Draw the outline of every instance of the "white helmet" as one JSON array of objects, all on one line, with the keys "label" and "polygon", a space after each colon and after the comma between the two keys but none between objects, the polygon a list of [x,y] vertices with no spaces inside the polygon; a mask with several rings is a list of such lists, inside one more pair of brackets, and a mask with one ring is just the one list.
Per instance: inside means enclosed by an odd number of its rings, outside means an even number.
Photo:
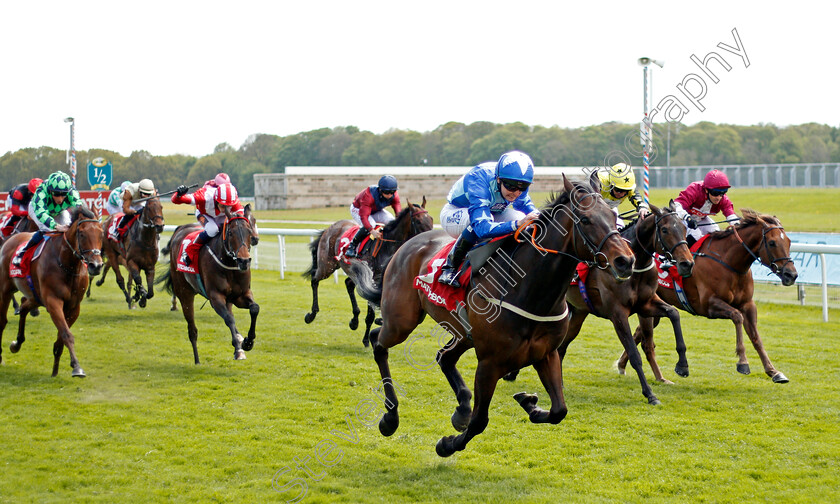
[{"label": "white helmet", "polygon": [[152,196],[155,192],[155,188],[153,183],[150,179],[142,179],[139,183],[139,191],[141,194],[141,196]]}]

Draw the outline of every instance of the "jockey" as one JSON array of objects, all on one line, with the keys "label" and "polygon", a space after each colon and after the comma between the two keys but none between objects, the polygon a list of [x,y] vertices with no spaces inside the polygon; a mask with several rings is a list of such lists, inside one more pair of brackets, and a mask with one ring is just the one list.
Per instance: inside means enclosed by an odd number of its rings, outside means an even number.
[{"label": "jockey", "polygon": [[126,187],[132,183],[130,181],[126,180],[118,187],[111,191],[105,204],[105,208],[109,215],[114,215],[121,212],[122,204],[122,195]]},{"label": "jockey", "polygon": [[121,209],[124,214],[120,222],[117,226],[118,229],[123,229],[133,217],[137,213],[143,210],[147,201],[142,201],[138,203],[134,203],[135,200],[151,197],[157,193],[153,182],[149,179],[143,179],[137,183],[130,183],[124,187],[122,194],[122,200]]},{"label": "jockey", "polygon": [[687,228],[687,242],[691,245],[710,232],[719,230],[719,226],[709,217],[721,211],[730,225],[738,224],[739,220],[733,209],[733,204],[726,195],[730,185],[727,176],[719,170],[712,170],[705,175],[703,182],[693,182],[675,198],[675,206],[677,214],[682,218]]},{"label": "jockey", "polygon": [[394,220],[394,216],[384,210],[390,205],[396,214],[401,213],[401,206],[399,196],[397,192],[398,186],[396,178],[390,175],[383,175],[377,185],[366,188],[355,197],[350,207],[352,220],[361,227],[345,252],[345,257],[349,258],[356,257],[356,249],[363,239],[369,234],[375,239],[381,239],[381,232],[374,227],[378,223],[387,223]]},{"label": "jockey", "polygon": [[[220,172],[212,179],[207,180],[203,185],[203,187],[210,187],[215,188],[225,183],[231,183],[231,179],[226,173]],[[197,208],[195,214],[198,221],[203,225],[204,225],[206,219]]]},{"label": "jockey", "polygon": [[477,165],[459,179],[452,187],[447,197],[448,203],[443,207],[440,216],[443,229],[457,239],[444,264],[438,282],[455,287],[460,287],[457,272],[465,256],[476,242],[514,232],[522,224],[536,219],[539,215],[528,193],[534,174],[533,162],[528,155],[519,151],[511,151],[502,155],[498,162],[487,162]]},{"label": "jockey", "polygon": [[44,181],[39,178],[33,178],[27,183],[16,186],[9,193],[6,207],[11,211],[10,216],[3,225],[3,236],[8,236],[14,229],[14,227],[23,217],[28,215],[29,204],[32,199],[36,189]]},{"label": "jockey", "polygon": [[71,178],[64,172],[58,171],[51,174],[48,179],[39,185],[35,191],[29,206],[28,214],[30,219],[37,224],[38,230],[31,237],[29,241],[15,256],[12,261],[13,265],[20,266],[21,261],[27,250],[39,244],[43,239],[43,232],[53,231],[64,232],[69,228],[70,216],[68,209],[78,206],[81,202],[79,194],[72,185]]},{"label": "jockey", "polygon": [[223,183],[217,187],[203,187],[191,194],[187,194],[188,188],[184,185],[179,186],[170,200],[176,204],[194,204],[199,212],[204,229],[193,242],[189,244],[180,258],[183,263],[190,265],[189,254],[194,251],[198,251],[202,246],[219,233],[219,229],[226,219],[225,208],[229,208],[229,213],[244,216],[244,209],[239,200],[236,188],[231,183]]},{"label": "jockey", "polygon": [[619,230],[625,227],[624,221],[619,216],[618,206],[627,199],[638,212],[639,218],[645,218],[649,212],[649,207],[638,192],[634,174],[631,167],[624,163],[619,163],[609,168],[602,169],[597,172],[601,187],[601,196],[616,215],[616,225]]}]

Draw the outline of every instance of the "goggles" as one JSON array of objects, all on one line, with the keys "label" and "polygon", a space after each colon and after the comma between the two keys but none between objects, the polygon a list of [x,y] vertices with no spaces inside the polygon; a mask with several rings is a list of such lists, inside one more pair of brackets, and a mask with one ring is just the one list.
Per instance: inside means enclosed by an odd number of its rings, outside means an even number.
[{"label": "goggles", "polygon": [[712,196],[720,196],[724,195],[728,192],[728,188],[721,188],[719,189],[712,189],[708,190],[709,194]]},{"label": "goggles", "polygon": [[386,195],[391,195],[395,193],[397,191],[393,190],[387,190],[381,189],[380,192],[381,194]]},{"label": "goggles", "polygon": [[514,192],[518,191],[523,192],[528,190],[530,183],[522,181],[513,180],[507,179],[500,179],[501,184],[510,192]]}]

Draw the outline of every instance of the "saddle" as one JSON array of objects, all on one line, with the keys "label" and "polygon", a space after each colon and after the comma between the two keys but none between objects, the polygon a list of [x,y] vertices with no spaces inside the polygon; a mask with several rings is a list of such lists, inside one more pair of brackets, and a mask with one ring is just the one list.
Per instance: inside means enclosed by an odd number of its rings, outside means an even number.
[{"label": "saddle", "polygon": [[[30,248],[23,256],[20,267],[15,266],[10,262],[10,268],[9,272],[11,278],[25,278],[30,276],[31,263],[35,258],[39,257],[51,235],[45,235],[44,238],[38,246]],[[12,256],[16,255],[19,250],[25,246],[27,242],[23,241],[15,250],[15,254]]]},{"label": "saddle", "polygon": [[[193,274],[198,274],[198,254],[199,250],[190,251],[188,247],[203,230],[196,230],[185,236],[181,243],[177,254],[176,271]],[[188,255],[190,262],[189,266],[181,261],[184,251],[188,251]]]},{"label": "saddle", "polygon": [[[347,265],[349,262],[344,255],[356,234],[361,228],[359,225],[354,225],[342,234],[339,240],[338,251],[335,257],[336,261],[344,261]],[[368,234],[359,245],[357,251],[357,257],[358,257],[371,251],[371,249],[375,244]],[[383,227],[381,224],[376,227],[380,229]]]},{"label": "saddle", "polygon": [[108,238],[113,241],[117,242],[121,242],[126,232],[139,217],[139,213],[135,213],[133,217],[122,227],[118,227],[117,225],[122,219],[125,214],[121,212],[120,213],[114,214],[108,230]]}]

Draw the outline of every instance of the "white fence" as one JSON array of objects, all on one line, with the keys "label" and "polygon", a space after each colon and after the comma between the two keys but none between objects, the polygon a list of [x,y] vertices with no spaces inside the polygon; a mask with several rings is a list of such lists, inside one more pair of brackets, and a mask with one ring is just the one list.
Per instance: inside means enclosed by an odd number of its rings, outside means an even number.
[{"label": "white fence", "polygon": [[[252,258],[252,269],[276,269],[280,271],[281,279],[285,278],[285,273],[288,268],[286,244],[286,236],[301,237],[309,237],[309,242],[322,230],[316,229],[293,229],[271,228],[259,228],[261,238],[267,236],[277,236],[277,245],[278,249],[276,264],[270,252],[261,258],[259,252],[260,248],[269,249],[268,244],[261,240],[259,246],[253,249]],[[821,285],[823,321],[828,321],[828,282],[825,255],[830,254],[840,254],[840,245],[831,245],[791,243],[791,253],[801,252],[817,254],[820,260],[821,268]],[[297,253],[294,258],[296,266],[295,271],[304,271],[308,268],[311,260],[307,242],[303,244],[305,252],[302,260]],[[172,233],[177,226],[171,225],[166,225],[163,231]],[[261,268],[261,263],[268,267]]]}]

